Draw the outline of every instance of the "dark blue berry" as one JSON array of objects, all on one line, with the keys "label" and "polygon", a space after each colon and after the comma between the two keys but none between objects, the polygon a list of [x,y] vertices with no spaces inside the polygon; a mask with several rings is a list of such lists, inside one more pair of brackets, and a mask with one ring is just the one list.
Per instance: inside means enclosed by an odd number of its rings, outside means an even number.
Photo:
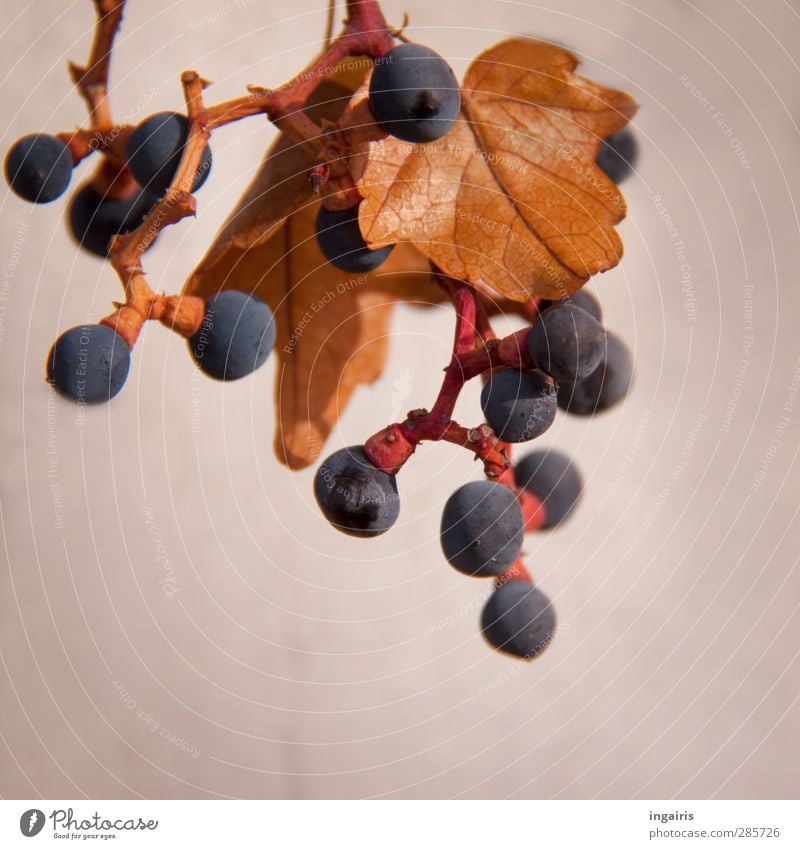
[{"label": "dark blue berry", "polygon": [[544,505],[545,518],[542,528],[551,528],[563,521],[569,516],[579,500],[583,486],[580,474],[570,458],[555,450],[533,451],[521,458],[515,467],[514,474],[516,484],[530,492]]},{"label": "dark blue berry", "polygon": [[32,134],[17,140],[8,152],[5,162],[5,175],[10,188],[20,197],[30,202],[39,203],[51,202],[63,194],[70,182],[73,165],[73,158],[66,144],[57,137],[45,134]]},{"label": "dark blue berry", "polygon": [[535,364],[558,381],[568,380],[572,381],[589,375],[596,369],[602,359],[605,348],[605,331],[598,321],[584,310],[571,304],[559,304],[544,311],[528,336],[528,351]]},{"label": "dark blue berry", "polygon": [[267,360],[275,341],[275,323],[271,310],[260,298],[237,290],[227,290],[207,299],[203,324],[189,341],[190,350],[199,367],[209,376],[222,380],[236,380],[252,373]]},{"label": "dark blue berry", "polygon": [[626,127],[604,140],[596,157],[597,164],[612,181],[618,184],[631,174],[637,163],[639,148],[636,137],[630,128]]},{"label": "dark blue berry", "polygon": [[581,289],[576,292],[559,300],[553,300],[543,299],[539,304],[539,312],[542,313],[550,307],[561,304],[569,304],[582,309],[591,315],[597,322],[602,322],[602,309],[600,303],[594,295],[585,289]]},{"label": "dark blue berry", "polygon": [[551,602],[543,592],[525,580],[513,579],[495,589],[483,609],[481,620],[481,626],[484,636],[494,648],[523,659],[531,660],[541,654],[551,643],[556,627],[556,616]]},{"label": "dark blue berry", "polygon": [[575,382],[558,382],[558,406],[571,414],[582,415],[589,415],[609,409],[624,399],[627,394],[633,378],[633,363],[632,358],[625,344],[612,333],[607,333],[607,342],[600,365],[592,374]]},{"label": "dark blue berry", "polygon": [[60,394],[75,401],[88,404],[106,402],[118,393],[126,380],[130,363],[130,352],[126,344],[118,334],[105,325],[85,325],[66,330],[54,343],[48,355],[46,368],[47,379]]},{"label": "dark blue berry", "polygon": [[139,225],[158,199],[140,190],[130,197],[123,199],[103,197],[94,188],[91,183],[87,183],[76,192],[71,199],[69,209],[69,220],[71,232],[83,248],[97,256],[104,257],[108,255],[109,242],[114,235],[131,231]]},{"label": "dark blue berry", "polygon": [[538,437],[550,427],[555,419],[557,407],[555,386],[540,371],[523,371],[507,368],[493,373],[484,386],[481,393],[481,405],[487,422],[501,440],[508,442],[524,442]]},{"label": "dark blue berry", "polygon": [[329,210],[324,207],[320,208],[316,223],[316,238],[321,251],[328,261],[334,266],[350,273],[364,273],[375,269],[385,261],[393,249],[393,245],[373,250],[368,247],[362,236],[358,222],[358,206],[343,210]]},{"label": "dark blue berry", "polygon": [[[188,134],[188,122],[183,114],[172,112],[161,112],[147,118],[133,131],[126,145],[126,154],[130,170],[137,181],[147,192],[157,195],[163,195],[171,183],[179,165]],[[210,147],[206,146],[192,185],[192,191],[199,189],[208,176],[212,162]]]},{"label": "dark blue berry", "polygon": [[439,139],[451,129],[459,113],[461,102],[458,82],[450,66],[434,51],[422,45],[407,43],[396,47],[376,61],[369,87],[369,103],[371,111],[382,128],[399,139],[414,143],[425,143]]},{"label": "dark blue berry", "polygon": [[389,474],[375,467],[368,458],[363,446],[354,446],[336,451],[323,462],[314,477],[314,493],[318,504],[325,518],[339,531],[356,537],[373,537],[385,532],[398,520],[400,505],[395,475]]},{"label": "dark blue berry", "polygon": [[476,481],[465,484],[453,493],[445,504],[441,525],[441,543],[445,557],[452,566],[466,574],[479,577],[496,576],[507,570],[520,554],[524,533],[524,525],[522,513],[516,494],[508,487],[488,481]]}]

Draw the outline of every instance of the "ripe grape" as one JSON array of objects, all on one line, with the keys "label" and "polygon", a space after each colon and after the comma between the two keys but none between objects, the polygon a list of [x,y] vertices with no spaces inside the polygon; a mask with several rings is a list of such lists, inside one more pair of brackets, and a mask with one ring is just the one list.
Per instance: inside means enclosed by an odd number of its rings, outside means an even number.
[{"label": "ripe grape", "polygon": [[451,565],[465,574],[480,577],[496,576],[505,571],[520,555],[524,534],[524,525],[522,512],[516,494],[510,489],[500,484],[488,481],[475,481],[463,485],[453,493],[445,504],[441,525],[441,542],[444,555]]},{"label": "ripe grape", "polygon": [[564,380],[572,381],[589,375],[596,369],[601,361],[605,347],[605,331],[598,321],[583,309],[570,304],[559,304],[546,310],[532,329],[528,337],[528,352],[537,366],[560,382]]},{"label": "ripe grape", "polygon": [[66,190],[72,176],[73,158],[68,147],[60,138],[45,134],[33,134],[18,139],[10,149],[5,159],[5,175],[10,188],[20,197],[32,203],[48,203],[56,199]]},{"label": "ripe grape", "polygon": [[612,181],[618,184],[631,174],[636,165],[638,158],[639,147],[636,137],[630,128],[626,127],[604,140],[596,157],[596,163]]},{"label": "ripe grape", "polygon": [[235,380],[248,375],[264,364],[272,349],[275,339],[275,323],[271,310],[259,297],[236,290],[227,290],[207,299],[205,315],[202,326],[189,340],[190,351],[198,365],[209,376],[221,380]]},{"label": "ripe grape", "polygon": [[460,89],[453,71],[441,56],[429,48],[419,44],[408,43],[397,46],[376,61],[369,88],[369,106],[378,123],[390,134],[406,142],[425,143],[439,139],[451,129],[460,111]]},{"label": "ripe grape", "polygon": [[[147,192],[158,195],[163,195],[169,186],[178,168],[188,134],[188,124],[186,116],[173,112],[161,112],[148,117],[133,131],[126,145],[126,154],[129,168],[137,181]],[[209,173],[212,162],[210,147],[206,146],[192,185],[192,191],[199,189],[205,181]]]},{"label": "ripe grape", "polygon": [[540,314],[550,307],[561,304],[569,304],[582,309],[588,313],[600,323],[602,320],[602,309],[600,304],[596,297],[590,292],[585,289],[581,289],[571,295],[567,296],[562,299],[556,300],[543,299],[539,304],[538,308]]},{"label": "ripe grape", "polygon": [[364,447],[359,445],[341,449],[329,456],[318,469],[314,481],[314,493],[318,504],[325,518],[336,528],[342,532],[357,537],[373,537],[386,532],[397,520],[400,507],[395,475],[386,473],[373,465],[367,456]]},{"label": "ripe grape", "polygon": [[626,396],[633,378],[633,363],[632,358],[625,344],[612,333],[608,333],[606,346],[601,363],[591,375],[575,382],[558,382],[558,406],[572,414],[588,415],[608,409],[616,404]]},{"label": "ripe grape", "polygon": [[329,210],[324,207],[320,208],[316,223],[316,237],[320,249],[328,261],[336,267],[351,273],[363,273],[375,269],[385,261],[393,249],[393,245],[373,250],[368,247],[362,236],[358,222],[358,206],[343,210]]},{"label": "ripe grape", "polygon": [[555,450],[531,452],[520,459],[514,470],[515,483],[533,494],[544,506],[545,518],[542,528],[552,528],[568,517],[576,505],[580,497],[583,485],[579,472],[569,457]]},{"label": "ripe grape", "polygon": [[99,257],[107,257],[110,240],[114,235],[131,231],[139,225],[156,201],[156,198],[140,190],[128,198],[120,199],[102,196],[94,188],[91,183],[87,183],[72,196],[69,208],[69,220],[71,232],[83,248]]},{"label": "ripe grape", "polygon": [[508,442],[524,442],[538,437],[551,426],[555,418],[557,407],[556,389],[541,371],[521,371],[510,367],[493,373],[484,386],[481,395],[481,405],[487,421],[499,439]]},{"label": "ripe grape", "polygon": [[534,659],[546,649],[552,640],[556,626],[555,611],[548,597],[537,587],[522,579],[513,579],[495,589],[483,609],[481,619],[482,632],[489,643],[497,649],[524,659]]},{"label": "ripe grape", "polygon": [[62,395],[80,403],[98,403],[108,401],[118,393],[126,380],[130,363],[130,352],[125,342],[115,331],[104,325],[85,325],[69,329],[59,336],[49,352],[46,366],[47,380]]}]

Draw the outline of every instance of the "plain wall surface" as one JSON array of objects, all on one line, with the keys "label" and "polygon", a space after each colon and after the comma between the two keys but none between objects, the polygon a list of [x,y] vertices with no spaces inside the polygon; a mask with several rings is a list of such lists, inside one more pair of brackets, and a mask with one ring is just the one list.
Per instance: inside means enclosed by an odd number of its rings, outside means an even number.
[{"label": "plain wall surface", "polygon": [[[480,475],[465,451],[425,445],[400,476],[402,516],[393,532],[366,543],[339,535],[321,518],[311,496],[312,469],[292,474],[272,456],[274,361],[251,378],[225,387],[198,375],[182,341],[159,326],[145,328],[126,387],[112,404],[85,413],[51,394],[41,376],[47,349],[63,329],[105,315],[121,290],[112,269],[75,248],[62,222],[66,199],[35,209],[4,191],[0,211],[1,556],[0,583],[0,796],[24,798],[129,797],[797,797],[800,598],[797,453],[800,448],[800,311],[798,215],[798,6],[781,0],[470,2],[386,1],[385,13],[395,24],[409,11],[408,36],[438,49],[462,75],[471,56],[512,33],[536,35],[571,46],[589,77],[631,91],[642,105],[635,122],[642,152],[637,173],[623,186],[629,203],[623,263],[592,282],[609,326],[629,343],[636,359],[637,383],[624,405],[590,422],[561,415],[537,447],[554,445],[574,456],[587,482],[581,508],[564,528],[526,538],[526,561],[558,609],[560,628],[551,649],[529,666],[488,650],[476,624],[488,584],[463,577],[443,562],[437,537],[441,507],[455,487]],[[314,3],[131,0],[112,65],[112,107],[120,122],[183,105],[178,73],[192,67],[212,82],[208,103],[238,96],[248,83],[275,85],[303,68],[321,43],[326,10]],[[1,40],[2,151],[26,132],[68,130],[84,122],[84,105],[67,80],[66,61],[86,59],[94,16],[89,0],[62,5],[8,0]],[[452,310],[396,309],[387,371],[376,384],[358,391],[327,448],[357,443],[410,408],[432,403],[451,342]],[[214,133],[214,169],[198,198],[198,216],[166,231],[144,262],[154,289],[177,292],[257,166],[275,131],[259,117]],[[478,423],[478,385],[470,385],[457,410],[466,422]],[[73,178],[76,187],[91,171],[86,163]]]}]

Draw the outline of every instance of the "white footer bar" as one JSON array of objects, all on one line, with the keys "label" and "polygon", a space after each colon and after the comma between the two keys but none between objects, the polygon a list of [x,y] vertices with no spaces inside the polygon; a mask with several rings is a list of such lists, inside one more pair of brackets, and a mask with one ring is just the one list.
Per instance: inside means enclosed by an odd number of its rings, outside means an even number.
[{"label": "white footer bar", "polygon": [[22,801],[0,801],[0,847],[77,844],[155,847],[282,847],[324,849],[556,849],[623,849],[701,847],[718,849],[756,847],[800,847],[800,805],[793,801],[227,801]]}]

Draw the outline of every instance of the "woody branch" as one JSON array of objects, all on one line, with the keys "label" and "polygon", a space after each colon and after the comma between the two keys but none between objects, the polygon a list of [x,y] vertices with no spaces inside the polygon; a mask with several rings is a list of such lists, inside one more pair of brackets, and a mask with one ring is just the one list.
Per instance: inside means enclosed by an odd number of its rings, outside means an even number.
[{"label": "woody branch", "polygon": [[[125,289],[125,302],[101,322],[115,329],[132,348],[144,321],[155,318],[185,336],[191,336],[203,322],[203,304],[198,298],[156,295],[147,282],[141,264],[142,254],[163,229],[195,213],[196,205],[190,188],[213,129],[245,118],[262,114],[282,130],[323,157],[325,133],[303,110],[309,95],[343,58],[354,56],[380,57],[394,45],[394,35],[375,0],[349,0],[342,33],[305,70],[278,88],[250,87],[248,95],[207,107],[201,95],[207,84],[195,71],[185,71],[181,77],[187,109],[188,135],[178,168],[167,192],[134,231],[111,240],[110,259]],[[108,99],[108,75],[113,43],[123,15],[125,0],[95,0],[98,17],[91,53],[85,67],[69,65],[72,78],[89,109],[89,128],[61,136],[70,147],[75,163],[96,150],[104,153],[104,161],[97,178],[115,189],[115,194],[130,190],[132,178],[127,171],[124,150],[130,128],[114,126]]]}]

